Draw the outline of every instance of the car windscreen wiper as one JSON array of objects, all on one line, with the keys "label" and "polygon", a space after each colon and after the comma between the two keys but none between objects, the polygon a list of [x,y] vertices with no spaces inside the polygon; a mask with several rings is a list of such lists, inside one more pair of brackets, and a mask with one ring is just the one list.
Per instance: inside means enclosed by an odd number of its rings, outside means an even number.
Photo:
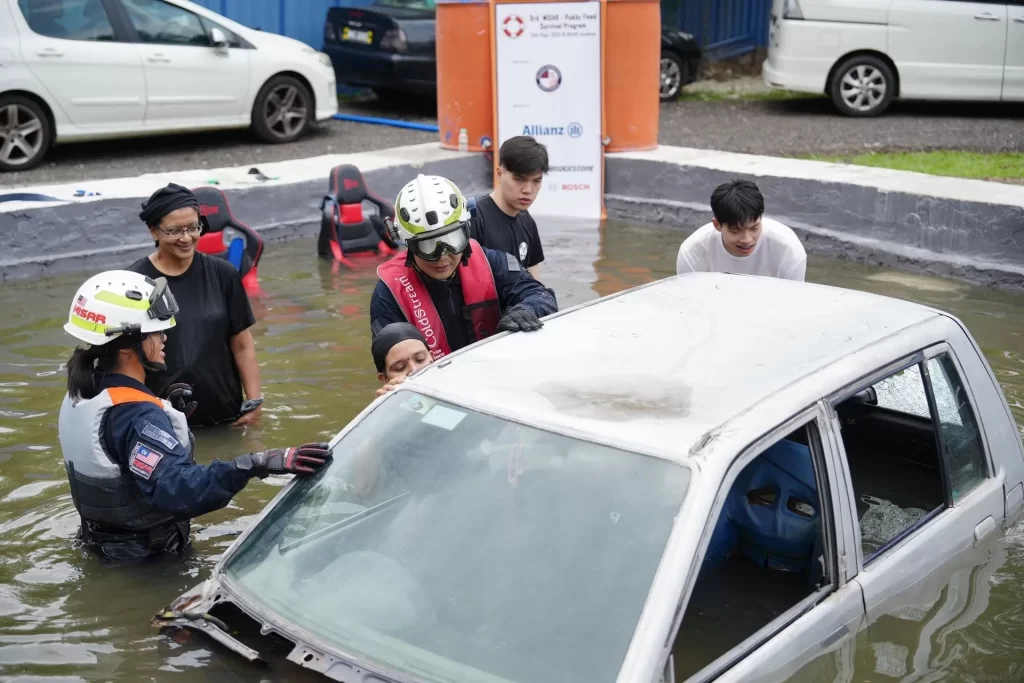
[{"label": "car windscreen wiper", "polygon": [[344,527],[371,516],[383,510],[409,494],[410,492],[406,491],[374,506],[353,514],[345,518],[302,537],[292,542],[280,546],[279,552],[283,554],[309,541],[326,535]]}]

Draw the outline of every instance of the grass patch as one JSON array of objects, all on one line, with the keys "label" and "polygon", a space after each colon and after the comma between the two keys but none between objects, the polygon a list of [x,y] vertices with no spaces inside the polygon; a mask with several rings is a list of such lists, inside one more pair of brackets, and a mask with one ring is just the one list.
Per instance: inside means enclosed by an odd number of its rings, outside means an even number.
[{"label": "grass patch", "polygon": [[813,99],[821,96],[815,94],[776,89],[768,90],[698,90],[690,90],[683,88],[676,101],[689,102],[722,102],[741,101],[745,102],[758,101],[783,101]]},{"label": "grass patch", "polygon": [[1024,182],[1024,154],[1016,153],[982,153],[944,150],[924,152],[875,152],[853,155],[809,155],[808,159],[920,172],[936,175],[976,179],[1006,181],[1018,183]]}]

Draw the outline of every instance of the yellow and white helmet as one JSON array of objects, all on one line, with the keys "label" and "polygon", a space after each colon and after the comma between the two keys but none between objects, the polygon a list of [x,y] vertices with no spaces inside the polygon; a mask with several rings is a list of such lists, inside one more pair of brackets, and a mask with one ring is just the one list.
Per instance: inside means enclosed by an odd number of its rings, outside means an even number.
[{"label": "yellow and white helmet", "polygon": [[63,327],[67,333],[91,345],[103,345],[124,334],[143,335],[168,329],[175,325],[174,314],[178,312],[178,306],[163,277],[153,280],[141,274],[129,271],[111,270],[93,276],[80,286],[70,308],[68,321]]},{"label": "yellow and white helmet", "polygon": [[392,227],[392,238],[405,240],[411,246],[418,241],[431,240],[462,229],[463,235],[468,239],[467,229],[471,217],[464,195],[452,181],[441,176],[420,174],[401,189],[395,203],[395,217]]}]

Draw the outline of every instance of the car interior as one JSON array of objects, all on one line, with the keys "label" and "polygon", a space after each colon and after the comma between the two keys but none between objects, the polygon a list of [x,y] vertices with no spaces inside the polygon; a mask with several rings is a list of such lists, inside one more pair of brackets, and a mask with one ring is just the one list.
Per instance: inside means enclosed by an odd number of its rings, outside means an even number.
[{"label": "car interior", "polygon": [[[686,680],[831,581],[822,551],[824,542],[820,520],[821,500],[808,445],[808,435],[818,427],[813,421],[790,434],[762,453],[738,475],[720,516],[673,647],[674,680]],[[960,412],[950,415],[939,408],[940,419],[934,421],[920,366],[911,366],[861,391],[835,406],[857,506],[865,563],[947,506],[938,435],[942,433],[946,451],[978,438],[973,418],[961,391],[951,390]],[[941,371],[948,377],[951,366],[929,362],[931,383]],[[957,468],[970,472],[970,465]]]}]

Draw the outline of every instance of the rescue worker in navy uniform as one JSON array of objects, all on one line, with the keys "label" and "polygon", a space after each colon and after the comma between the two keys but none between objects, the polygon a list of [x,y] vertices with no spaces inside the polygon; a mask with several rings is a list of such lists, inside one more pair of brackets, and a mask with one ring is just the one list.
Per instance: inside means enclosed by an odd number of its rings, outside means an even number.
[{"label": "rescue worker in navy uniform", "polygon": [[190,518],[222,508],[253,478],[276,474],[312,475],[331,461],[326,443],[315,443],[242,455],[229,462],[215,461],[206,466],[197,465],[193,456],[194,442],[184,415],[167,401],[159,399],[144,385],[146,369],[159,369],[163,366],[165,331],[175,325],[176,302],[164,278],[153,279],[130,271],[110,271],[91,277],[77,290],[64,330],[89,346],[76,349],[67,364],[68,390],[59,412],[59,438],[73,500],[83,522],[78,536],[89,546],[112,558],[137,558],[166,552],[177,553],[189,546]]},{"label": "rescue worker in navy uniform", "polygon": [[421,331],[434,360],[501,331],[533,331],[542,327],[541,317],[558,311],[554,293],[532,277],[513,255],[485,248],[469,236],[470,214],[464,196],[457,186],[445,177],[420,175],[402,189],[395,203],[395,220],[388,225],[394,240],[405,239],[408,251],[382,264],[377,270],[380,279],[372,295],[370,307],[371,333],[375,337],[388,323],[411,322]]}]

